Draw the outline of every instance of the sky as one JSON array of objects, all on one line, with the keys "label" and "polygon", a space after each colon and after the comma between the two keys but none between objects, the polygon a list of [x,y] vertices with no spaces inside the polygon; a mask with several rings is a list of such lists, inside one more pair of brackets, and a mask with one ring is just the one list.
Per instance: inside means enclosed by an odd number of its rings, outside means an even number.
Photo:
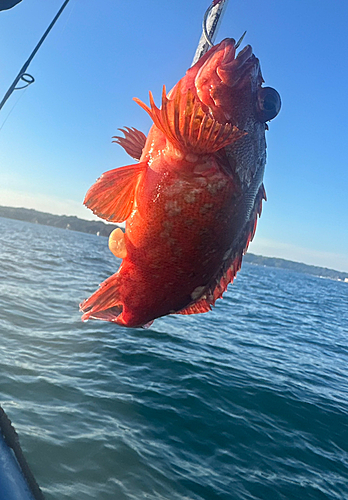
[{"label": "sky", "polygon": [[[148,90],[152,91],[158,105],[163,84],[169,89],[180,79],[191,64],[201,33],[202,18],[209,2],[205,0],[146,1],[104,0],[71,0],[27,70],[36,80],[26,90],[16,90],[0,112],[0,205],[21,206],[58,214],[76,215],[83,218],[94,218],[93,214],[82,205],[87,190],[103,172],[133,162],[120,146],[111,143],[119,127],[133,126],[147,133],[151,125],[150,117],[131,99],[135,96],[148,103]],[[265,84],[277,89],[282,99],[282,111],[270,125],[267,134],[268,158],[264,180],[267,198],[250,252],[288,259],[348,272],[348,167],[347,154],[348,132],[348,42],[348,2],[341,0],[229,0],[216,40],[216,43],[229,36],[237,39],[247,30],[243,45],[250,44],[260,61]],[[24,0],[12,9],[0,12],[0,100],[62,4],[64,0]]]}]

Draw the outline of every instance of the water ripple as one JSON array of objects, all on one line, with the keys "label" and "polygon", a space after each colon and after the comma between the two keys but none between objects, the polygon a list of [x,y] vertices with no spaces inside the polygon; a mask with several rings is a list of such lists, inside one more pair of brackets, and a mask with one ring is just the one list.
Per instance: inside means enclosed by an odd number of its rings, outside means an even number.
[{"label": "water ripple", "polygon": [[226,295],[211,313],[195,316],[172,316],[157,320],[149,330],[128,329],[100,322],[81,323],[78,305],[104,279],[116,270],[120,262],[108,252],[105,238],[0,218],[0,256],[1,402],[16,426],[27,458],[48,500],[115,500],[237,500],[344,499],[348,497],[347,477],[348,473],[348,396],[347,285],[278,269],[246,265]]}]

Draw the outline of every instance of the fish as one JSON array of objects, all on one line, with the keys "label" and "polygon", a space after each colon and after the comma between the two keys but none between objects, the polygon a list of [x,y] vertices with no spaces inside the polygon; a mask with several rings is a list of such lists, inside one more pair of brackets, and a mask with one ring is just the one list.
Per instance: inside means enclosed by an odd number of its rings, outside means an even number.
[{"label": "fish", "polygon": [[118,129],[124,134],[113,138],[137,162],[105,172],[87,192],[84,202],[96,215],[110,222],[125,223],[125,231],[119,228],[112,232],[109,239],[109,248],[122,262],[117,272],[105,280],[93,294],[80,305],[84,321],[91,318],[109,321],[127,327],[149,327],[155,319],[170,314],[190,315],[210,311],[240,270],[243,256],[254,236],[258,218],[261,214],[262,202],[266,197],[263,179],[266,160],[265,132],[268,128],[267,123],[280,112],[281,100],[277,90],[264,86],[259,61],[249,44],[237,53],[236,41],[228,37],[213,47],[193,65],[169,92],[163,86],[161,107],[157,107],[150,91],[149,106],[137,98],[133,98],[148,114],[153,122],[147,137],[135,128]]}]

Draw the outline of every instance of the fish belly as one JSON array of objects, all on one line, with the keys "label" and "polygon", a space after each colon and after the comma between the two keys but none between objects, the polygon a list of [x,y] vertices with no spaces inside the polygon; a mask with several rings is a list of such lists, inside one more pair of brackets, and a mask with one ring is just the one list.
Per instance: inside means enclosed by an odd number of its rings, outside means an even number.
[{"label": "fish belly", "polygon": [[233,191],[231,182],[225,175],[220,173],[208,178],[199,176],[188,179],[166,175],[155,186],[147,185],[139,196],[137,208],[127,222],[126,232],[127,257],[124,261],[120,273],[122,280],[122,289],[121,300],[123,304],[122,321],[128,323],[143,324],[159,316],[177,312],[199,299],[202,291],[209,286],[219,274],[221,267],[228,256],[239,228],[235,227],[233,215],[238,207],[238,199]]}]

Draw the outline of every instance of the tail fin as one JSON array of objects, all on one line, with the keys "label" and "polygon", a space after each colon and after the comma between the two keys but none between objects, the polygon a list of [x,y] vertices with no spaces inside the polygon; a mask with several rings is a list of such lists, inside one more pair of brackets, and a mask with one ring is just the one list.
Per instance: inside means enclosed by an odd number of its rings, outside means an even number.
[{"label": "tail fin", "polygon": [[119,274],[116,273],[103,282],[97,290],[90,297],[80,304],[80,310],[84,313],[82,317],[82,321],[85,321],[89,319],[97,319],[114,322],[118,322],[118,316],[122,313],[123,307],[119,295]]}]

